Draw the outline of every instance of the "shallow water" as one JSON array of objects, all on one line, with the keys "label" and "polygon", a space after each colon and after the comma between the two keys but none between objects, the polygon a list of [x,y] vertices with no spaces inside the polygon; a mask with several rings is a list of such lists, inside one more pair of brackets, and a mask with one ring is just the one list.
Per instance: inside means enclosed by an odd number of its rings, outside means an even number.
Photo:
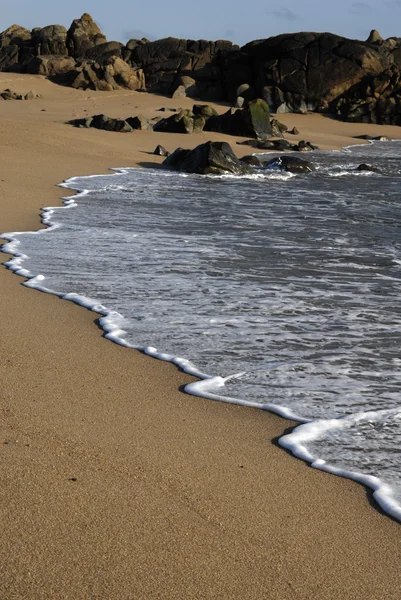
[{"label": "shallow water", "polygon": [[[29,257],[16,259],[12,267],[42,276],[31,281],[31,285],[86,297],[88,305],[101,304],[109,315],[104,325],[132,345],[184,358],[184,366],[208,377],[207,384],[195,386],[195,392],[257,404],[262,408],[281,407],[286,415],[314,423],[299,427],[297,433],[282,442],[306,459],[318,459],[317,466],[381,478],[363,481],[379,489],[378,499],[387,511],[401,519],[401,409],[400,405],[401,289],[401,144],[396,142],[360,146],[344,152],[312,153],[307,156],[318,168],[313,174],[295,176],[262,170],[254,177],[212,177],[133,169],[112,175],[69,179],[68,186],[86,192],[68,203],[69,207],[48,211],[45,217],[58,225],[42,234],[20,234],[10,248]],[[364,161],[380,168],[381,174],[354,171]]]}]

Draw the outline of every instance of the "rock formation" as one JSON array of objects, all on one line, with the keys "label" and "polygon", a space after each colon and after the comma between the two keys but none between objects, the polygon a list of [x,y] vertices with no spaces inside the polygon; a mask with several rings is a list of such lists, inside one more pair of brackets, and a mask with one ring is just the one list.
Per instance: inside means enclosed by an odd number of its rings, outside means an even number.
[{"label": "rock formation", "polygon": [[[68,29],[61,25],[51,25],[30,31],[14,24],[0,34],[0,70],[43,74],[65,85],[102,90],[111,90],[121,88],[146,90],[172,96],[229,101],[234,108],[248,109],[256,99],[264,99],[271,112],[334,112],[339,118],[376,123],[400,124],[401,95],[400,91],[401,39],[394,37],[385,40],[373,29],[366,41],[352,40],[328,33],[291,33],[251,42],[240,48],[228,41],[189,40],[170,38],[154,41],[132,39],[125,45],[115,41],[108,41],[90,15],[86,13],[74,21]],[[211,126],[230,128],[236,117],[231,113],[224,118],[207,119]]]}]

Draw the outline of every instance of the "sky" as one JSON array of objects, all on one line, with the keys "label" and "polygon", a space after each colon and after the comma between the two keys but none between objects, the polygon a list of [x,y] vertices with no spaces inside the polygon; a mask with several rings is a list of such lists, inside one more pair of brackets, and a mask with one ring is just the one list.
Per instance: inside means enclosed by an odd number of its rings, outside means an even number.
[{"label": "sky", "polygon": [[326,0],[288,0],[272,2],[268,0],[253,0],[249,6],[245,0],[204,0],[200,3],[192,0],[120,0],[114,7],[104,0],[68,0],[62,3],[51,0],[40,0],[34,3],[30,0],[15,0],[5,3],[0,12],[0,32],[15,23],[29,29],[60,23],[68,28],[73,19],[80,17],[84,12],[90,13],[109,41],[114,40],[125,43],[128,39],[146,37],[152,40],[170,36],[187,39],[205,39],[209,40],[228,39],[241,46],[251,40],[265,38],[283,33],[303,31],[329,32],[355,39],[365,40],[372,29],[377,29],[383,38],[394,36],[401,37],[401,0],[372,0],[362,1],[338,0],[334,2]]}]

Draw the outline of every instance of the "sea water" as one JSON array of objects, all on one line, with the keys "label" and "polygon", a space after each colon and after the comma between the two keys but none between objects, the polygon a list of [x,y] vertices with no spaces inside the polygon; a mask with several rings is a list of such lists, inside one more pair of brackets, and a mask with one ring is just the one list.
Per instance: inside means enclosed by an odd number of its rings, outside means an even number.
[{"label": "sea water", "polygon": [[[313,173],[295,175],[262,169],[250,177],[187,175],[163,170],[121,169],[112,174],[70,179],[64,185],[80,193],[66,200],[65,208],[45,208],[43,218],[50,228],[39,232],[1,235],[11,240],[4,249],[16,255],[9,267],[30,278],[27,285],[59,294],[101,312],[101,325],[112,340],[141,349],[157,357],[172,360],[201,380],[186,387],[188,392],[213,398],[272,410],[303,423],[279,442],[317,467],[360,480],[375,490],[375,497],[385,510],[401,521],[401,142],[388,142],[358,146],[338,152],[313,152],[306,156],[317,168]],[[372,163],[381,173],[355,171],[359,163]]]}]

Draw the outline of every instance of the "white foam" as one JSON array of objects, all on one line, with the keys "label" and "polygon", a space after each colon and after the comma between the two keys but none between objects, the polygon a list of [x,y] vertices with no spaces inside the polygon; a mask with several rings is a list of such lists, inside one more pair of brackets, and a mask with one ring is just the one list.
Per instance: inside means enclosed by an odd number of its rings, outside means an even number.
[{"label": "white foam", "polygon": [[[339,468],[329,464],[324,460],[314,456],[307,448],[307,444],[323,437],[329,431],[349,428],[362,420],[377,419],[378,411],[373,411],[336,419],[324,420],[317,420],[297,426],[290,434],[282,436],[279,440],[280,445],[302,460],[306,461],[314,468],[339,476],[351,479],[373,490],[373,497],[383,510],[397,520],[401,521],[401,507],[394,497],[393,491],[390,486],[384,483],[377,477]],[[383,417],[400,413],[399,409],[384,411],[379,411]]]}]

